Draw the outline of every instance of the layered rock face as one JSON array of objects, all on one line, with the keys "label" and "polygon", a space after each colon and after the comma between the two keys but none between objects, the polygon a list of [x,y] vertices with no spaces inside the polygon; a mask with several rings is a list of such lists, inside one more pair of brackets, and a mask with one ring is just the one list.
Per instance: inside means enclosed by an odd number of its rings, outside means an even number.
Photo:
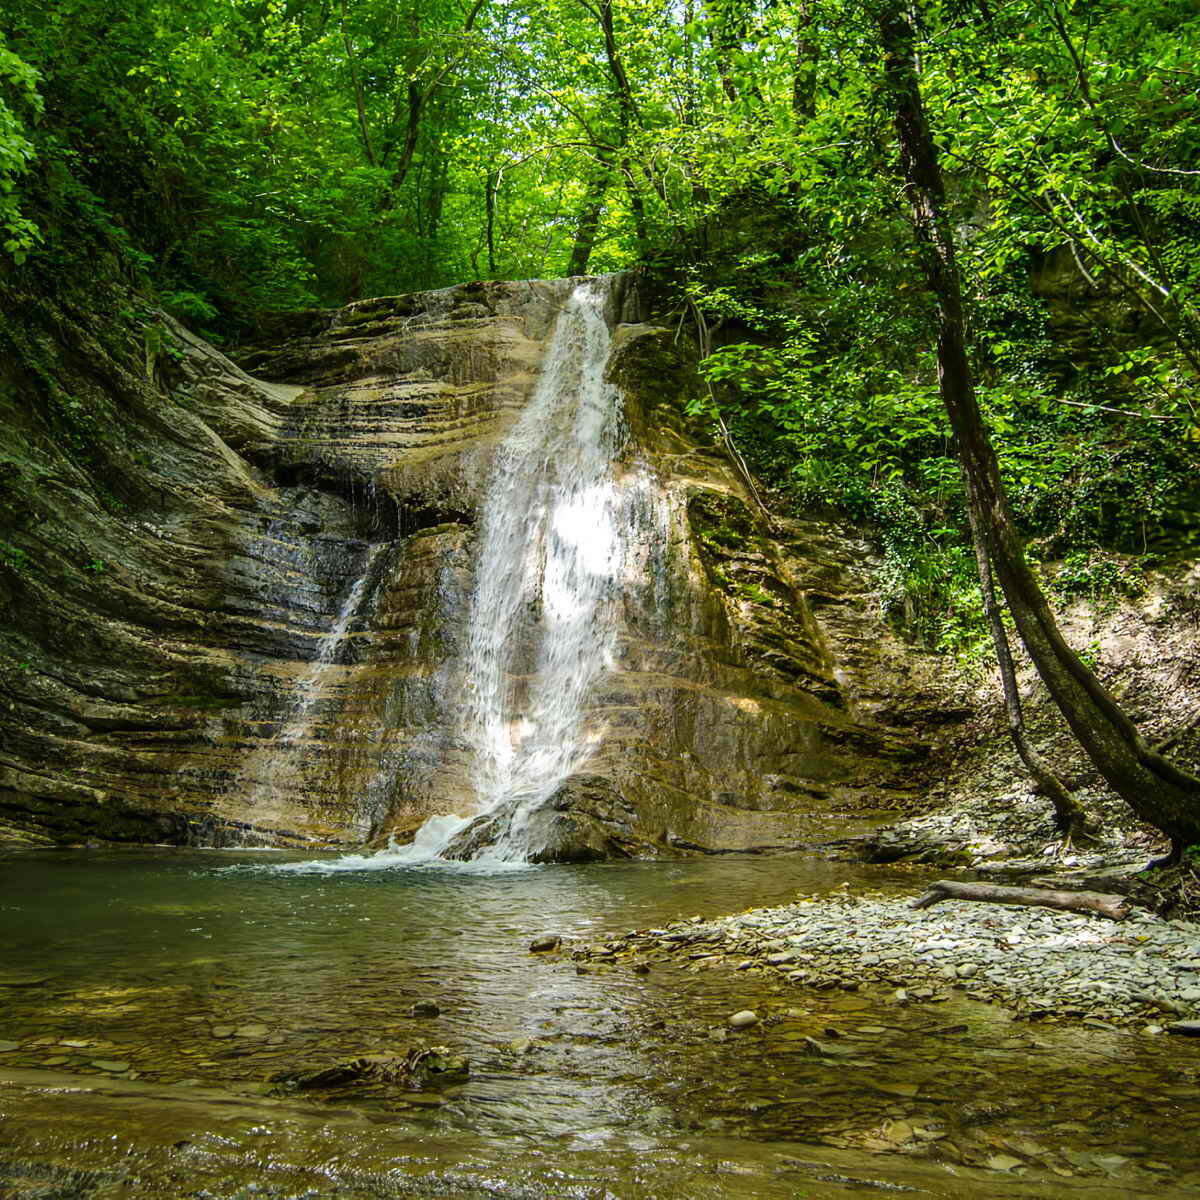
[{"label": "layered rock face", "polygon": [[[58,840],[359,843],[406,835],[432,815],[473,811],[472,731],[462,720],[470,598],[477,585],[478,517],[498,446],[528,400],[571,283],[481,283],[294,318],[290,328],[232,362],[178,327],[163,325],[169,350],[154,364],[134,347],[90,344],[84,315],[52,312],[40,328],[41,369],[12,366],[3,388],[3,676],[0,836]],[[591,753],[532,818],[537,857],[548,860],[793,845],[811,840],[814,816],[888,806],[920,782],[947,711],[931,665],[894,639],[875,613],[869,547],[848,531],[820,521],[780,521],[766,515],[724,453],[683,415],[697,385],[689,354],[670,330],[636,321],[636,297],[618,283],[608,302],[616,346],[605,369],[622,392],[628,434],[620,469],[650,483],[640,574],[624,582],[617,644],[588,698],[584,733]],[[469,829],[454,852],[472,854],[496,832],[486,820]]]}]

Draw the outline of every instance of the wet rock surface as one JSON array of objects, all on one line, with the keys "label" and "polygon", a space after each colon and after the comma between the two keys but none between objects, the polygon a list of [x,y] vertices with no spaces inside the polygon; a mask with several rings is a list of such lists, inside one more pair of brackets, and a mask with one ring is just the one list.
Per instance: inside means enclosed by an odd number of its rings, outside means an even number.
[{"label": "wet rock surface", "polygon": [[[496,447],[529,397],[569,281],[477,285],[369,301],[292,320],[274,342],[242,352],[239,365],[160,315],[153,317],[172,349],[148,376],[137,339],[119,323],[41,301],[29,310],[47,357],[36,370],[14,361],[2,404],[0,450],[6,457],[0,596],[3,606],[0,731],[9,753],[0,768],[0,839],[34,845],[95,840],[227,845],[359,843],[410,834],[426,817],[470,807],[470,744],[457,722],[464,683],[459,670],[481,492]],[[793,847],[811,840],[812,814],[884,808],[911,797],[933,768],[946,724],[939,669],[905,647],[875,614],[872,549],[853,530],[827,521],[768,521],[722,453],[682,412],[697,383],[692,357],[668,330],[624,320],[608,370],[624,392],[629,441],[623,468],[649,474],[665,521],[646,549],[647,570],[626,589],[620,646],[591,703],[587,735],[596,748],[585,774],[568,780],[539,819],[543,861]],[[77,400],[88,437],[71,440],[40,397],[39,370]],[[627,289],[613,289],[612,320],[639,316]]]}]

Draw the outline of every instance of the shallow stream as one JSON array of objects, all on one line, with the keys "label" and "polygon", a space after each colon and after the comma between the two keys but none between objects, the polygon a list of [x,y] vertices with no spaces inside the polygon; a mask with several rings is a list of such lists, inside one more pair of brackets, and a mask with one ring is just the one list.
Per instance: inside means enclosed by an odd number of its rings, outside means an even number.
[{"label": "shallow stream", "polygon": [[[953,996],[942,1004],[899,1005],[889,991],[816,991],[690,962],[579,966],[567,952],[531,955],[530,938],[546,930],[574,940],[787,901],[799,892],[916,886],[917,878],[886,868],[850,867],[810,854],[524,869],[490,873],[461,869],[283,870],[297,855],[148,850],[0,854],[0,1196],[26,1198],[325,1196],[852,1196],[893,1189],[934,1196],[1102,1197],[1200,1194],[1200,1049],[1190,1042],[1096,1029],[1021,1024],[1000,1009]],[[331,1091],[296,1091],[280,1080],[367,1055],[397,1056],[436,1044],[470,1060],[465,1080],[366,1079]],[[750,1006],[768,1019],[746,1032],[727,1029],[728,1014]],[[921,1130],[919,1144],[888,1152],[895,1130]],[[419,1002],[435,1003],[439,1016],[409,1016]]]}]

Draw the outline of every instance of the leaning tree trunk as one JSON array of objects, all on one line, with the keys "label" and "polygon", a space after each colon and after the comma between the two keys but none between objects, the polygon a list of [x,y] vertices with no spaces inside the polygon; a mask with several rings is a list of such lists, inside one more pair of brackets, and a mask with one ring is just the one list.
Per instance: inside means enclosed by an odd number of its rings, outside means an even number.
[{"label": "leaning tree trunk", "polygon": [[897,0],[886,0],[878,11],[886,77],[900,148],[901,164],[923,269],[938,306],[939,389],[957,441],[968,506],[986,541],[988,557],[1023,642],[1046,687],[1097,770],[1138,815],[1170,836],[1175,851],[1200,842],[1200,779],[1174,765],[1151,749],[1113,698],[1067,645],[1024,555],[1022,543],[1011,517],[994,452],[977,402],[966,350],[962,303],[952,230],[945,211],[943,183],[936,150],[925,116],[915,62],[913,29]]},{"label": "leaning tree trunk", "polygon": [[1086,811],[1080,801],[1066,786],[1030,742],[1024,721],[1023,708],[1008,636],[996,594],[986,536],[972,510],[969,514],[976,556],[984,612],[990,628],[1002,685],[1010,736],[1021,760],[1040,791],[1048,797],[1054,810],[1057,825],[1068,837],[1082,842],[1092,836]]}]

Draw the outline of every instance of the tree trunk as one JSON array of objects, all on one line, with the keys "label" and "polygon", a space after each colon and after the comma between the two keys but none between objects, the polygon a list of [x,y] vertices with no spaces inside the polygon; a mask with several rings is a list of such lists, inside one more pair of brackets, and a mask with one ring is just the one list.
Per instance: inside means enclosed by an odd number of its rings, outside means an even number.
[{"label": "tree trunk", "polygon": [[586,274],[602,215],[612,167],[606,164],[606,169],[594,175],[589,185],[580,213],[570,259],[566,272],[568,276],[577,276]]},{"label": "tree trunk", "polygon": [[1007,632],[1004,626],[1001,609],[997,600],[985,535],[979,527],[973,511],[969,511],[984,610],[992,637],[1003,691],[1010,736],[1021,760],[1040,791],[1050,799],[1058,826],[1067,836],[1079,840],[1086,840],[1091,834],[1086,812],[1077,797],[1073,795],[1030,743],[1024,723],[1023,708]]},{"label": "tree trunk", "polygon": [[341,33],[355,99],[357,119],[365,156],[369,165],[373,167],[378,164],[366,112],[364,91],[358,70],[354,52],[346,27],[347,15],[345,0],[341,0]]},{"label": "tree trunk", "polygon": [[1084,750],[1107,782],[1140,817],[1169,835],[1176,849],[1200,842],[1200,780],[1170,763],[1150,748],[1118,704],[1066,644],[1024,555],[1020,538],[1011,517],[996,460],[977,402],[966,350],[964,318],[952,230],[945,211],[943,185],[936,149],[926,121],[914,58],[914,33],[902,7],[894,0],[884,0],[878,19],[885,59],[886,81],[900,147],[901,166],[923,269],[938,306],[939,389],[957,439],[969,508],[985,539],[988,557],[1030,658]]},{"label": "tree trunk", "polygon": [[1086,891],[1074,892],[1037,888],[1025,888],[944,880],[933,883],[923,895],[909,904],[910,909],[923,909],[949,899],[994,903],[1008,905],[1045,907],[1057,910],[1099,914],[1114,920],[1121,920],[1130,914],[1129,904],[1121,895]]},{"label": "tree trunk", "polygon": [[495,235],[496,200],[500,184],[500,171],[493,170],[488,173],[485,183],[486,245],[487,249],[489,278],[496,278]]},{"label": "tree trunk", "polygon": [[798,14],[795,60],[793,68],[791,105],[793,114],[798,120],[811,119],[815,114],[815,89],[816,69],[819,52],[816,42],[808,36],[811,21],[810,4],[805,0],[799,5]]}]

